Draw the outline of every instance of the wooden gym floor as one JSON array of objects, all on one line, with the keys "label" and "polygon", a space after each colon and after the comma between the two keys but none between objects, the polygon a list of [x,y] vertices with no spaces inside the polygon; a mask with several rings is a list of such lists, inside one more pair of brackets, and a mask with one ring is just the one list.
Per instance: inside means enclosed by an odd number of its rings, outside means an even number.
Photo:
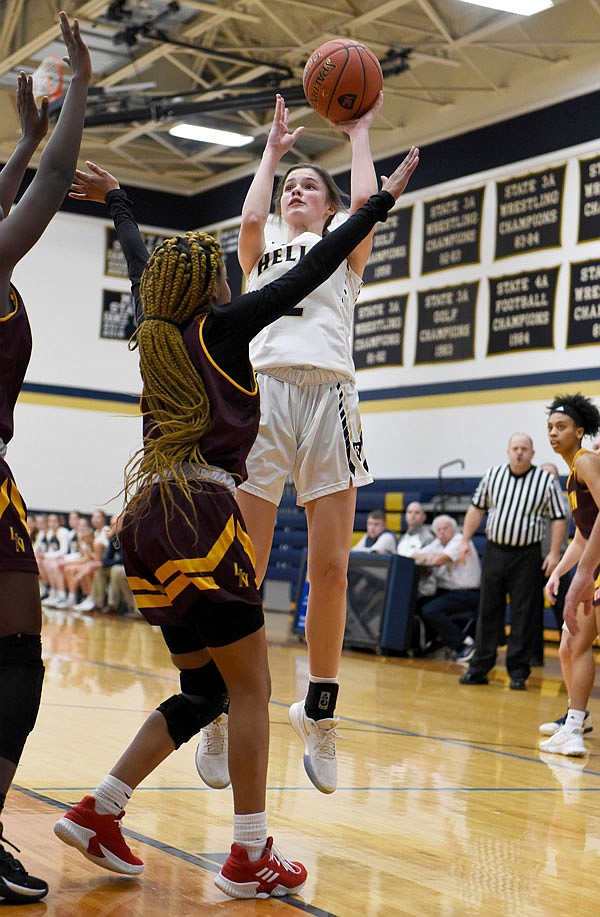
[{"label": "wooden gym floor", "polygon": [[[212,881],[230,846],[232,821],[231,790],[208,790],[195,774],[193,742],[181,748],[134,793],[123,825],[133,848],[146,863],[143,875],[129,880],[97,868],[55,838],[51,828],[64,809],[96,786],[150,711],[179,687],[159,635],[144,623],[48,611],[44,625],[45,686],[38,724],[28,743],[4,814],[5,834],[19,846],[26,868],[50,882],[47,900],[17,910],[29,917],[153,917],[220,914],[358,917],[480,917],[596,917],[600,910],[600,709],[595,695],[591,705],[599,727],[586,741],[590,754],[582,760],[539,753],[537,724],[562,714],[566,705],[555,648],[548,649],[546,669],[534,669],[527,692],[510,692],[504,668],[495,668],[490,686],[467,687],[457,684],[462,667],[442,660],[391,659],[356,652],[344,654],[341,670],[339,764],[339,789],[330,797],[316,792],[303,771],[301,745],[287,721],[287,705],[302,696],[307,676],[306,647],[289,637],[286,615],[269,615],[270,656],[273,680],[271,752],[268,787],[269,827],[285,854],[305,862],[310,875],[302,898],[232,901],[217,890]],[[17,913],[15,906],[2,906],[1,914]]]}]

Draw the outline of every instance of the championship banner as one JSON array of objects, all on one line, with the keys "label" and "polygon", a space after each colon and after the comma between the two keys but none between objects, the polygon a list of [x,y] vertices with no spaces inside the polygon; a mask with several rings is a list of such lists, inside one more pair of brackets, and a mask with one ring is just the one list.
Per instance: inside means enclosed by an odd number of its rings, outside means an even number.
[{"label": "championship banner", "polygon": [[421,364],[474,359],[475,311],[479,281],[427,291],[418,292],[418,327],[415,357],[415,364]]},{"label": "championship banner", "polygon": [[588,160],[580,160],[579,164],[580,170],[580,189],[578,242],[600,239],[600,155]]},{"label": "championship banner", "polygon": [[600,259],[571,264],[569,312],[567,339],[567,347],[572,347],[590,344],[598,344],[600,340]]},{"label": "championship banner", "polygon": [[[104,273],[108,276],[120,278],[127,278],[128,274],[126,260],[124,255],[114,227],[106,227],[105,263]],[[166,234],[147,232],[140,230],[143,241],[146,248],[150,254],[156,246],[170,236]]]},{"label": "championship banner", "polygon": [[100,334],[100,338],[123,340],[129,340],[135,329],[134,306],[131,292],[103,290],[103,298]]},{"label": "championship banner", "polygon": [[353,356],[356,368],[360,369],[387,366],[403,366],[403,340],[406,308],[408,293],[394,297],[357,305],[354,314]]},{"label": "championship banner", "polygon": [[561,227],[565,166],[525,175],[502,182],[497,182],[496,250],[494,255],[497,260],[517,254],[560,246],[561,242]]},{"label": "championship banner", "polygon": [[487,354],[491,355],[538,349],[553,348],[553,324],[556,289],[559,267],[504,276],[497,278],[489,278],[490,300],[488,345]]},{"label": "championship banner", "polygon": [[237,255],[237,246],[240,227],[240,223],[232,227],[218,231],[214,234],[224,253],[227,272],[227,277],[231,293],[232,299],[241,294],[243,289],[243,273]]},{"label": "championship banner", "polygon": [[380,225],[374,234],[372,251],[363,276],[363,283],[368,284],[409,277],[410,234],[412,221],[413,207],[408,207],[389,214],[386,222]]},{"label": "championship banner", "polygon": [[452,267],[478,263],[480,259],[480,242],[481,218],[484,187],[459,194],[426,202],[424,206],[423,244],[421,273],[426,274]]}]

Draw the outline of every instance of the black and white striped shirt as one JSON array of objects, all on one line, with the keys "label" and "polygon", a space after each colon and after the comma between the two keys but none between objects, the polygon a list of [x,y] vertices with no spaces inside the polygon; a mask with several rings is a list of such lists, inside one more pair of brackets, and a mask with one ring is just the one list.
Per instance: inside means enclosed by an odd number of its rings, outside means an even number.
[{"label": "black and white striped shirt", "polygon": [[477,507],[488,512],[486,535],[490,541],[505,546],[521,547],[540,542],[543,535],[545,517],[556,520],[565,518],[564,504],[554,476],[538,467],[532,466],[525,474],[515,475],[508,463],[488,469],[478,485],[471,501]]}]

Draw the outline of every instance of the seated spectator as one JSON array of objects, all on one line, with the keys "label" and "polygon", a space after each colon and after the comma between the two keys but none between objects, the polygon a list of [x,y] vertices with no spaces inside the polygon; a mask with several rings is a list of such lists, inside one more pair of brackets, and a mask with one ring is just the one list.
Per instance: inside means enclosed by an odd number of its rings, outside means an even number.
[{"label": "seated spectator", "polygon": [[77,551],[78,533],[78,524],[82,514],[78,511],[70,511],[68,518],[69,540],[69,549],[68,554],[72,554]]},{"label": "seated spectator", "polygon": [[47,517],[46,529],[36,541],[35,551],[40,573],[40,580],[48,586],[48,594],[42,601],[42,605],[52,607],[58,602],[66,598],[66,593],[64,587],[64,581],[57,562],[67,554],[69,549],[69,532],[61,523],[58,514],[50,513]]},{"label": "seated spectator", "polygon": [[[46,518],[45,514],[39,514],[31,515],[27,515],[27,526],[36,557],[38,544],[45,531],[46,525]],[[39,580],[40,598],[45,599],[49,592],[49,586],[40,575]]]},{"label": "seated spectator", "polygon": [[407,506],[405,513],[405,518],[406,530],[400,539],[397,548],[397,553],[406,557],[412,557],[426,545],[434,540],[434,535],[429,526],[426,525],[426,514],[421,503],[414,501]]},{"label": "seated spectator", "polygon": [[456,661],[468,662],[474,654],[475,644],[472,636],[464,634],[464,620],[465,613],[476,617],[478,608],[481,567],[478,555],[472,542],[464,562],[458,560],[462,538],[455,520],[448,515],[440,515],[433,520],[432,527],[436,537],[426,550],[414,555],[415,562],[431,568],[436,582],[436,591],[432,597],[421,597],[417,602],[417,608],[429,631],[441,644],[453,651]]},{"label": "seated spectator", "polygon": [[69,515],[68,538],[66,542],[66,551],[58,551],[50,558],[47,554],[44,560],[44,570],[55,595],[52,601],[49,596],[43,604],[52,608],[65,608],[73,604],[67,592],[67,585],[65,581],[64,568],[65,561],[77,550],[77,523],[79,519],[79,513],[73,510]]},{"label": "seated spectator", "polygon": [[385,512],[380,509],[375,509],[368,513],[367,522],[367,532],[351,549],[352,551],[371,552],[382,554],[392,554],[396,553],[396,538],[393,532],[386,528],[386,521]]},{"label": "seated spectator", "polygon": [[96,560],[94,549],[94,535],[90,522],[84,517],[80,517],[78,524],[78,534],[77,551],[66,557],[63,566],[63,571],[68,594],[66,607],[74,606],[79,592],[83,594],[84,598],[91,598],[91,593],[93,573],[101,563]]},{"label": "seated spectator", "polygon": [[93,582],[96,572],[101,569],[104,556],[109,540],[109,528],[106,524],[106,515],[102,510],[96,509],[91,514],[92,546],[91,555],[79,570],[79,574],[76,582],[84,596],[82,600],[73,606],[73,610],[77,612],[92,612],[104,606],[104,598],[98,607],[92,596]]},{"label": "seated spectator", "polygon": [[122,517],[119,513],[111,516],[111,524],[109,530],[109,540],[102,561],[102,566],[94,574],[91,598],[96,609],[103,609],[107,613],[119,613],[142,620],[137,608],[134,597],[128,584],[123,564],[122,549],[119,537],[122,524]]},{"label": "seated spectator", "polygon": [[[434,540],[434,535],[430,527],[426,525],[426,514],[420,501],[413,501],[407,507],[405,513],[406,532],[401,536],[397,548],[397,553],[402,556],[411,558]],[[435,592],[436,584],[429,568],[421,565],[418,569],[417,595],[431,595]]]}]

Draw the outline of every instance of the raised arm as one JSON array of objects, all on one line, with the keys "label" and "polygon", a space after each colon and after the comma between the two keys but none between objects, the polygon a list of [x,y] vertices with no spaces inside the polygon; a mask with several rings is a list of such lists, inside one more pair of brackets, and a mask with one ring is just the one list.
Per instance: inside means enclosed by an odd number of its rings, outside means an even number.
[{"label": "raised arm", "polygon": [[[352,153],[351,160],[351,195],[350,212],[354,213],[377,190],[378,184],[370,146],[370,128],[381,108],[383,103],[383,92],[381,92],[372,108],[356,121],[335,124],[331,125],[349,135]],[[371,232],[356,248],[348,257],[349,264],[361,278],[370,255],[372,246],[373,232]]]},{"label": "raised arm", "polygon": [[68,196],[77,200],[85,200],[106,203],[114,223],[118,239],[125,258],[135,306],[136,325],[141,321],[143,311],[139,290],[141,276],[148,260],[149,254],[134,216],[132,205],[126,194],[120,187],[118,180],[112,174],[90,161],[86,161],[89,172],[77,169]]},{"label": "raised arm", "polygon": [[60,26],[72,72],[72,79],[55,128],[42,154],[35,177],[19,203],[0,225],[0,304],[8,300],[10,277],[14,266],[39,238],[62,202],[74,175],[80,145],[86,106],[87,90],[91,75],[91,67],[88,49],[80,34],[79,23],[75,18],[72,28],[65,12],[60,12]]},{"label": "raised arm", "polygon": [[27,167],[33,154],[48,131],[48,98],[44,96],[39,110],[35,102],[32,77],[20,71],[17,82],[16,101],[21,129],[21,136],[12,155],[0,173],[0,205],[4,218],[8,215],[20,186]]},{"label": "raised arm", "polygon": [[384,180],[381,192],[372,196],[356,213],[312,247],[296,266],[279,278],[258,291],[239,297],[223,309],[240,324],[243,318],[244,330],[249,341],[265,326],[287,312],[329,277],[336,268],[372,229],[377,221],[385,221],[387,214],[404,190],[419,161],[419,150],[413,147],[389,179]]},{"label": "raised arm", "polygon": [[[305,128],[299,127],[291,133],[288,126],[289,112],[281,95],[277,94],[273,120],[261,161],[246,195],[242,210],[240,231],[238,241],[238,258],[244,274],[248,275],[263,252],[265,242],[264,229],[270,211],[274,180],[277,167],[283,155],[291,149]],[[377,190],[376,184],[373,191]]]}]

